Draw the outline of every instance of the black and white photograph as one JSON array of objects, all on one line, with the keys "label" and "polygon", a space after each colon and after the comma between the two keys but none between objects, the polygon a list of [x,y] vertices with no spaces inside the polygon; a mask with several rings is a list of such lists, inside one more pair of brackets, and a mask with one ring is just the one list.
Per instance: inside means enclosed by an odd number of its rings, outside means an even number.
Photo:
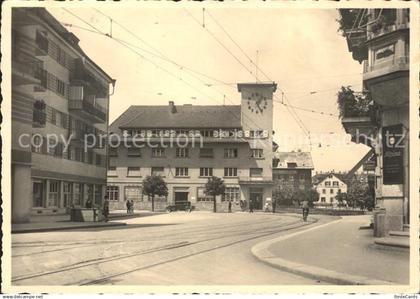
[{"label": "black and white photograph", "polygon": [[2,294],[141,293],[283,293],[419,293],[419,8],[417,2],[389,1],[323,1],[175,2],[121,1],[37,2],[5,1],[2,14],[2,207],[3,219]]}]

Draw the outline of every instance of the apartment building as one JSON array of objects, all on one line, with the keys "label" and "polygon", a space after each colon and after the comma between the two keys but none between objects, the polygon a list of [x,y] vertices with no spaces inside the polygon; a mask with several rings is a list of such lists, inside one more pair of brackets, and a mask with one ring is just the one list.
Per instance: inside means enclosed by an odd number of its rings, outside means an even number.
[{"label": "apartment building", "polygon": [[118,146],[110,148],[107,190],[112,208],[124,208],[127,199],[133,200],[136,209],[151,209],[150,199],[142,193],[142,180],[149,175],[161,175],[166,182],[169,190],[168,198],[155,198],[155,210],[164,210],[167,205],[188,200],[199,210],[213,210],[212,198],[204,194],[204,187],[209,177],[214,176],[223,178],[226,186],[225,194],[217,197],[218,210],[226,209],[228,201],[232,201],[234,210],[249,205],[253,201],[255,209],[262,209],[266,200],[271,200],[273,183],[272,176],[273,142],[272,138],[273,108],[272,96],[277,84],[245,83],[238,85],[238,90],[241,94],[241,105],[215,106],[177,105],[171,100],[167,106],[132,106],[113,122],[110,129],[111,136],[118,136],[125,141]]},{"label": "apartment building", "polygon": [[273,160],[273,180],[275,183],[275,188],[274,192],[294,192],[300,190],[308,190],[312,188],[312,171],[314,168],[312,158],[310,152],[304,152],[299,151],[295,152],[275,152]]},{"label": "apartment building", "polygon": [[12,8],[12,15],[12,222],[28,222],[31,215],[49,215],[66,213],[71,206],[83,206],[86,200],[90,199],[95,205],[100,205],[105,192],[106,178],[107,149],[106,144],[85,151],[85,137],[88,133],[93,138],[107,133],[110,85],[116,82],[87,56],[78,44],[79,40],[75,35],[68,31],[45,8]]},{"label": "apartment building", "polygon": [[373,165],[375,169],[375,191],[376,205],[385,212],[385,219],[376,222],[375,233],[384,236],[390,231],[402,231],[404,227],[409,225],[409,207],[410,203],[409,190],[409,58],[410,9],[381,9],[340,9],[341,19],[341,27],[347,40],[348,48],[354,59],[363,64],[363,82],[364,92],[369,100],[368,106],[361,100],[351,106],[352,113],[345,111],[342,119],[342,123],[347,133],[352,134],[352,140],[357,143],[362,142],[370,146],[375,159]]}]

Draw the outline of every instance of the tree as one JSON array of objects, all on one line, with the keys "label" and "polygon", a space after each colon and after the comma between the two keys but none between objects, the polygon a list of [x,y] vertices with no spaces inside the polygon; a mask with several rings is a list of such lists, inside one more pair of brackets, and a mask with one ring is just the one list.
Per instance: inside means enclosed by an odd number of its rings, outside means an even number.
[{"label": "tree", "polygon": [[225,186],[224,181],[220,178],[213,176],[209,178],[205,186],[205,188],[204,193],[213,197],[213,212],[216,212],[216,197],[217,195],[221,195],[225,193]]},{"label": "tree", "polygon": [[162,178],[161,176],[151,175],[153,176],[147,176],[143,181],[143,193],[147,195],[151,198],[152,202],[152,211],[154,211],[154,198],[156,195],[159,196],[165,196],[165,198],[168,194],[168,189],[166,183]]},{"label": "tree", "polygon": [[359,206],[362,210],[367,209],[371,209],[374,204],[374,199],[371,193],[368,183],[360,181],[355,178],[348,182],[347,198],[346,198],[348,205],[354,208]]},{"label": "tree", "polygon": [[339,208],[340,207],[346,207],[348,202],[347,199],[347,193],[339,193],[336,195],[336,199],[338,203]]},{"label": "tree", "polygon": [[276,205],[290,206],[293,204],[294,192],[293,187],[288,185],[284,185],[279,188],[275,189],[273,193],[274,200],[276,201]]}]

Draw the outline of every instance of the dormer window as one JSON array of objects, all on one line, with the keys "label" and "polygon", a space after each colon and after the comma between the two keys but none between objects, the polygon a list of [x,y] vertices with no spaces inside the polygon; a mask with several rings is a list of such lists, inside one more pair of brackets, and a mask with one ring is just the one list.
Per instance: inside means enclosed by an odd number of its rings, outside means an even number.
[{"label": "dormer window", "polygon": [[288,168],[296,168],[297,167],[297,163],[293,162],[288,162],[287,165]]}]

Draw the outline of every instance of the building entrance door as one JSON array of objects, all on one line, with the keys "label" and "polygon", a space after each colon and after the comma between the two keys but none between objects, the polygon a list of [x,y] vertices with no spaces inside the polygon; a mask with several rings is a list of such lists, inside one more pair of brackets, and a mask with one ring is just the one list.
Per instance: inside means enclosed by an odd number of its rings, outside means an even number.
[{"label": "building entrance door", "polygon": [[257,189],[251,189],[250,192],[250,205],[252,204],[254,209],[257,210],[262,210],[263,208],[263,199],[262,201],[263,195],[263,190],[259,188],[255,188]]},{"label": "building entrance door", "polygon": [[186,192],[175,192],[175,205],[181,204],[185,204],[188,200],[188,194],[190,193]]}]

